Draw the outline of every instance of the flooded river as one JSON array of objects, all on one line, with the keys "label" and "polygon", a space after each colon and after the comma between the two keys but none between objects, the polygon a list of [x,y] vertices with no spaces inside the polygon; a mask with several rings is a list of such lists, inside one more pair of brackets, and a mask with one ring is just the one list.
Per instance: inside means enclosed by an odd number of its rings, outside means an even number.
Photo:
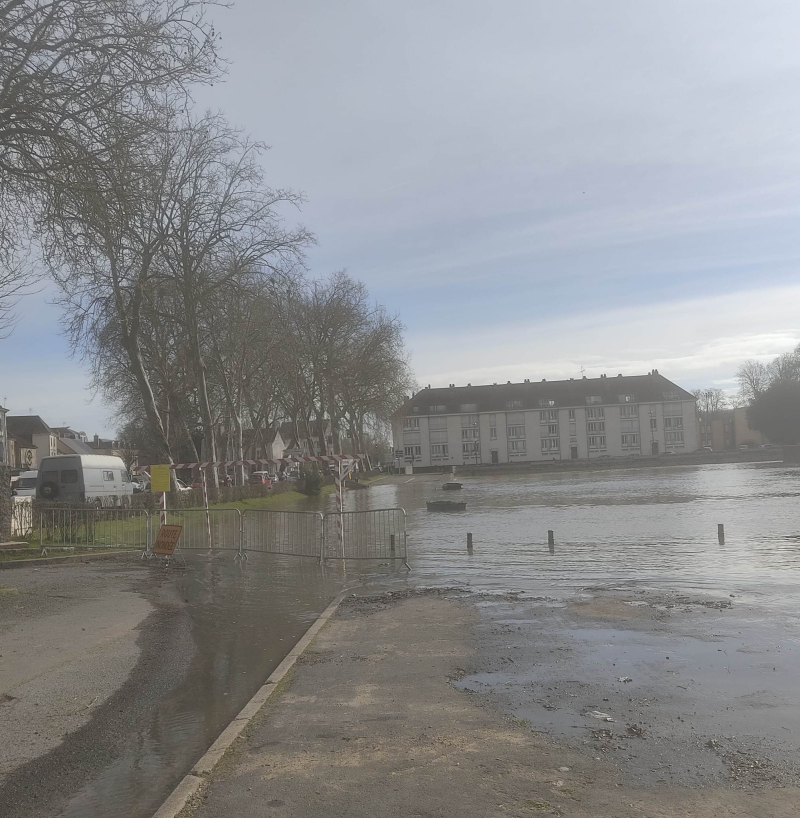
[{"label": "flooded river", "polygon": [[[651,586],[713,591],[735,588],[761,595],[795,593],[800,582],[800,470],[775,463],[754,463],[559,473],[463,479],[464,490],[457,495],[440,492],[441,477],[429,475],[393,478],[392,483],[349,494],[350,508],[402,505],[408,512],[409,538],[413,574],[408,581],[426,584],[467,583],[476,588],[495,590],[520,589],[540,593],[568,592],[584,586],[635,583]],[[425,500],[458,496],[468,503],[465,513],[437,513],[425,511]],[[474,534],[474,554],[469,558],[466,552],[466,532]],[[551,555],[546,544],[548,530],[555,531],[555,554]],[[717,523],[725,525],[725,545],[718,544]]]},{"label": "flooded river", "polygon": [[[402,567],[364,563],[320,568],[314,560],[255,555],[243,567],[234,562],[230,551],[211,558],[203,553],[191,555],[187,569],[126,568],[156,609],[141,636],[142,658],[125,687],[94,714],[89,725],[12,781],[16,807],[6,815],[59,815],[65,818],[147,818],[234,716],[333,597],[345,587],[361,592],[388,587],[459,585],[490,591],[514,589],[557,598],[587,587],[639,586],[744,594],[778,606],[790,604],[800,585],[800,469],[770,463],[467,477],[459,497],[469,503],[466,513],[427,513],[425,500],[443,498],[440,475],[395,476],[346,496],[348,510],[403,506],[408,512],[410,575]],[[51,811],[30,788],[49,770],[64,770],[66,783],[72,765],[91,770],[79,784],[65,784],[70,797],[53,800]],[[302,504],[306,510],[334,510],[331,495]],[[547,530],[555,531],[555,554],[548,553]],[[466,532],[474,534],[474,554],[466,554]],[[726,544],[717,542],[717,523],[725,524]],[[123,721],[135,700],[135,724]]]}]

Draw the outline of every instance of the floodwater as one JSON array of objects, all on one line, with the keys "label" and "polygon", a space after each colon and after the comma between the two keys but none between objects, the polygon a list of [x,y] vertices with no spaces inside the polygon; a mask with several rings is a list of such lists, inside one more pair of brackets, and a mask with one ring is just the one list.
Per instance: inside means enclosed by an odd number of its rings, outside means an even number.
[{"label": "floodwater", "polygon": [[[442,477],[430,475],[392,478],[392,483],[349,494],[347,508],[402,506],[407,510],[413,584],[466,584],[477,589],[561,593],[588,586],[635,585],[714,591],[733,588],[759,595],[796,594],[800,579],[800,468],[774,463],[749,463],[515,475],[463,479],[462,492],[441,493]],[[457,498],[468,502],[466,512],[438,513],[425,510],[425,499]],[[467,556],[466,533],[473,533],[474,554]],[[555,554],[548,553],[548,530],[554,530]],[[719,545],[717,524],[725,526],[725,545]]]},{"label": "floodwater", "polygon": [[[147,716],[123,742],[124,748],[56,814],[66,818],[100,818],[123,815],[133,818],[147,818],[257,689],[333,597],[344,588],[374,590],[389,587],[447,585],[491,591],[514,590],[559,597],[587,587],[616,587],[633,585],[744,593],[779,605],[800,587],[800,469],[762,463],[465,478],[460,495],[442,495],[440,475],[395,476],[364,490],[347,492],[347,510],[404,507],[408,515],[410,575],[401,565],[354,564],[322,568],[310,559],[254,555],[242,566],[233,561],[231,552],[191,555],[187,569],[170,569],[155,585],[169,584],[176,596],[174,606],[186,622],[186,658],[157,652],[148,659],[164,663],[164,688],[141,690],[153,700]],[[464,513],[427,513],[424,500],[458,496],[469,504]],[[304,502],[305,510],[334,510],[332,496]],[[725,523],[726,544],[717,542],[717,523]],[[547,530],[555,531],[555,553],[548,552]],[[474,534],[474,554],[466,553],[466,532]],[[169,605],[162,602],[158,612],[168,628]]]}]

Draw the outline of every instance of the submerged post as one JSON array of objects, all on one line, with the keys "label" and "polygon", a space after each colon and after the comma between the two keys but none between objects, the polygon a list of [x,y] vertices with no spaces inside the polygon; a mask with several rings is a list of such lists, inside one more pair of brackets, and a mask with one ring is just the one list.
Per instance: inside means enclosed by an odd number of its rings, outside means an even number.
[{"label": "submerged post", "polygon": [[392,556],[393,557],[394,557],[396,550],[395,540],[395,536],[394,534],[390,534],[390,552]]},{"label": "submerged post", "polygon": [[718,541],[720,545],[724,545],[725,541],[724,524],[718,524]]},{"label": "submerged post", "polygon": [[467,551],[470,555],[473,551],[473,537],[472,533],[467,533]]},{"label": "submerged post", "polygon": [[550,553],[554,553],[555,549],[554,532],[553,530],[548,530],[548,545]]}]

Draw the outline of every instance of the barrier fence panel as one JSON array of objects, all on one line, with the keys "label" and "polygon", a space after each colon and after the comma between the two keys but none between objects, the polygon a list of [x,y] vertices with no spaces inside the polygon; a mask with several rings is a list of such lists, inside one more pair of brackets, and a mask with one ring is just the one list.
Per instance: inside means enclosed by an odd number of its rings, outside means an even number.
[{"label": "barrier fence panel", "polygon": [[322,513],[247,509],[243,515],[243,552],[255,552],[321,558],[323,519]]},{"label": "barrier fence panel", "polygon": [[[362,560],[401,560],[409,570],[407,546],[406,514],[403,508],[382,509],[328,513],[324,517],[324,536],[323,559]],[[342,543],[339,542],[338,531],[339,519],[342,525]]]},{"label": "barrier fence panel", "polygon": [[[176,551],[209,549],[220,550],[240,550],[241,544],[242,516],[238,509],[211,509],[196,508],[192,509],[166,509],[166,524],[179,525],[183,527]],[[157,534],[160,524],[160,513],[153,515],[153,542]]]},{"label": "barrier fence panel", "polygon": [[113,549],[117,548],[146,550],[149,546],[149,513],[144,509],[111,508],[84,509],[63,508],[42,509],[39,520],[40,545],[44,553],[50,547],[63,547]]}]

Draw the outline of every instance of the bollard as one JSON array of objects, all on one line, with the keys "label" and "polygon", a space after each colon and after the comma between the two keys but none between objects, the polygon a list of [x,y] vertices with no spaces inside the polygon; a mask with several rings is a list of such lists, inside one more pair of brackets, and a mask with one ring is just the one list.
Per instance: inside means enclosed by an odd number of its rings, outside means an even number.
[{"label": "bollard", "polygon": [[392,555],[394,555],[396,550],[395,541],[395,535],[391,533],[390,538],[390,551]]},{"label": "bollard", "polygon": [[718,524],[718,541],[720,545],[724,545],[725,541],[724,524]]},{"label": "bollard", "polygon": [[548,530],[548,544],[550,553],[554,553],[555,549],[554,532],[553,530]]},{"label": "bollard", "polygon": [[473,552],[473,537],[472,533],[467,533],[467,550],[468,554],[474,553]]}]

